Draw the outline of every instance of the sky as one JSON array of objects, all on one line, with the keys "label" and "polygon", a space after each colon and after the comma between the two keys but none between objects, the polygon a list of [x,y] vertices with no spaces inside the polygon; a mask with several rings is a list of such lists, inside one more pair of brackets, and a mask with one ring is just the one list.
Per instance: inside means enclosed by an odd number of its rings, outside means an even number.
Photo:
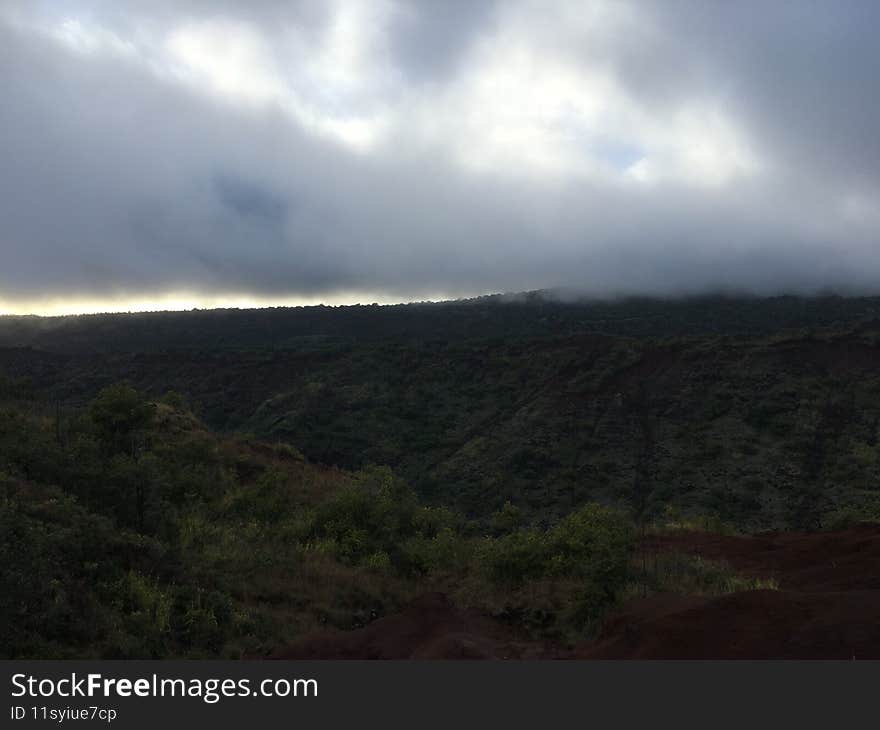
[{"label": "sky", "polygon": [[694,294],[716,291],[755,293],[880,293],[880,45],[876,41],[880,4],[870,0],[443,0],[1,0],[0,19],[0,313],[41,313],[314,303],[412,301],[561,287],[593,296]]}]

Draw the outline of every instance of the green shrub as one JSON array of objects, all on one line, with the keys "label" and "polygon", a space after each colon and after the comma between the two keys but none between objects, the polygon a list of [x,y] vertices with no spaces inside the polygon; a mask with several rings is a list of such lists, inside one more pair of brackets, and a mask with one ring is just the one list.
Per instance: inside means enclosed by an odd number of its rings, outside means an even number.
[{"label": "green shrub", "polygon": [[477,550],[477,559],[490,581],[511,585],[518,585],[528,580],[539,578],[547,573],[548,549],[546,533],[536,529],[527,529],[523,528],[499,538],[486,538]]},{"label": "green shrub", "polygon": [[[460,521],[450,510],[421,506],[413,490],[387,468],[375,467],[360,473],[357,483],[342,489],[314,509],[306,536],[310,543],[349,565],[386,565],[386,560],[375,556],[387,555],[387,563],[403,573],[422,573],[454,560],[448,556],[455,552],[453,535]],[[430,554],[436,548],[447,557],[437,557]]]},{"label": "green shrub", "polygon": [[510,533],[523,526],[524,522],[524,517],[521,509],[513,504],[508,500],[504,504],[501,509],[492,514],[490,518],[490,525],[495,534],[499,534]]},{"label": "green shrub", "polygon": [[138,432],[148,428],[153,420],[156,408],[154,404],[147,401],[143,395],[125,383],[121,383],[109,386],[101,391],[89,406],[89,415],[104,446],[112,451],[131,452],[135,447],[135,437]]},{"label": "green shrub", "polygon": [[626,580],[629,570],[629,558],[634,546],[635,535],[630,521],[619,511],[597,504],[589,504],[565,517],[560,523],[549,531],[547,542],[549,574],[583,578],[594,588],[605,593],[610,600]]},{"label": "green shrub", "polygon": [[621,512],[596,504],[589,504],[570,514],[549,530],[543,531],[533,528],[523,528],[498,538],[487,538],[481,546],[478,555],[490,579],[496,582],[512,584],[543,577],[577,577],[603,587],[611,594],[623,583],[628,571],[628,560],[634,544],[634,534],[629,520]]}]

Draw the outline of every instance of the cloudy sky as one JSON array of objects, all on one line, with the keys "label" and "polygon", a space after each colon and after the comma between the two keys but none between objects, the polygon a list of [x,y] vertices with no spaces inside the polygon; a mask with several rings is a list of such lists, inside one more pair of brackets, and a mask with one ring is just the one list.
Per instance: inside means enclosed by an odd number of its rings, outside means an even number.
[{"label": "cloudy sky", "polygon": [[880,291],[880,44],[876,42],[880,5],[872,0],[645,0],[248,0],[1,0],[0,19],[0,312],[45,312],[306,302],[399,301],[564,286],[597,295],[690,293],[718,289],[758,292]]}]

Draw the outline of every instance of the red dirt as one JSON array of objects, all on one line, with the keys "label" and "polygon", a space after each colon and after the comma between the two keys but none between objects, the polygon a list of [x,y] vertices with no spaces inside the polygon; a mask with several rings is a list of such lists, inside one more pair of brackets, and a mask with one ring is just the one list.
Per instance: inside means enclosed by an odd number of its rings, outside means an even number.
[{"label": "red dirt", "polygon": [[880,659],[880,525],[860,525],[843,531],[819,533],[780,533],[749,537],[739,537],[683,532],[649,538],[644,545],[649,552],[682,552],[725,561],[744,574],[776,579],[781,589],[749,591],[712,598],[659,596],[633,601],[607,621],[597,641],[580,647],[574,654],[579,658],[686,659],[732,658],[823,659]]},{"label": "red dirt", "polygon": [[456,609],[443,594],[426,594],[401,612],[354,631],[323,632],[309,636],[272,656],[287,659],[516,659],[543,658],[620,659],[880,659],[880,525],[863,525],[840,531],[820,533],[780,533],[746,537],[686,532],[649,537],[644,543],[648,552],[684,552],[727,562],[743,574],[776,579],[781,589],[748,591],[717,597],[658,595],[632,601],[608,619],[598,639],[567,652],[517,638],[507,626],[475,612]]},{"label": "red dirt", "polygon": [[442,593],[431,593],[422,596],[399,613],[376,620],[363,628],[351,631],[324,631],[306,637],[300,641],[272,655],[272,659],[508,659],[537,658],[541,650],[536,643],[517,641],[510,630],[493,620],[478,613],[457,609]]},{"label": "red dirt", "polygon": [[682,532],[646,538],[644,545],[649,552],[680,552],[699,555],[712,560],[724,560],[743,574],[776,579],[781,588],[803,591],[835,591],[880,590],[880,525],[862,524],[841,531],[812,533],[799,532],[771,533],[755,536],[728,536],[706,533]]},{"label": "red dirt", "polygon": [[581,647],[575,653],[575,658],[591,659],[880,659],[880,591],[862,591],[818,593],[802,593],[780,590],[758,590],[730,594],[716,598],[671,600],[663,596],[646,599],[608,621],[598,641]]}]

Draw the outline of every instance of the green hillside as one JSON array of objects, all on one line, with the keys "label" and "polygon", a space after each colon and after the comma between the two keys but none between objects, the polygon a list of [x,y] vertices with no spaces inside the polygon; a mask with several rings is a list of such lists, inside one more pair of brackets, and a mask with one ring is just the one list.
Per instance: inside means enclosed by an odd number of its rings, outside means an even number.
[{"label": "green hillside", "polygon": [[[624,506],[649,519],[672,507],[685,513],[708,515],[751,529],[818,525],[827,514],[846,509],[873,509],[876,501],[879,347],[873,299],[711,299],[663,302],[643,300],[598,304],[550,302],[543,298],[509,303],[496,300],[408,307],[364,307],[109,316],[37,323],[17,344],[40,344],[0,350],[0,366],[10,380],[27,377],[48,403],[72,408],[111,383],[126,380],[155,397],[173,389],[213,428],[291,444],[315,462],[351,469],[387,464],[412,484],[423,498],[482,519],[509,500],[534,522],[550,522],[590,499]],[[251,342],[251,346],[207,347],[211,327],[184,348],[175,337],[198,326],[203,317],[224,326],[228,342]],[[418,338],[395,330],[403,320],[415,328],[421,316],[427,334]],[[45,334],[48,326],[59,331],[57,344]],[[107,330],[122,330],[126,336],[104,338]],[[478,329],[477,333],[461,330],[465,320]],[[308,330],[303,318],[318,317]]]}]

